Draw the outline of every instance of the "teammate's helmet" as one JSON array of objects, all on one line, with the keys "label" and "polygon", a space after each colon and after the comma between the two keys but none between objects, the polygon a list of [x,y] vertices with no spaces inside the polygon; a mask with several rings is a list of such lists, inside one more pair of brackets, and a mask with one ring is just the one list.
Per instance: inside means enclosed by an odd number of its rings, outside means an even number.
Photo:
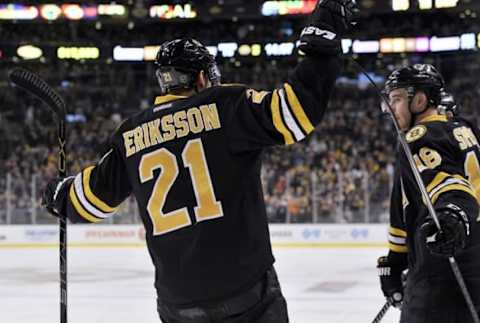
[{"label": "teammate's helmet", "polygon": [[165,94],[172,90],[179,89],[190,89],[194,88],[198,73],[202,70],[205,72],[212,85],[218,85],[220,82],[220,73],[215,60],[214,56],[209,53],[208,49],[197,40],[189,38],[185,38],[164,42],[157,53],[155,63],[158,67],[156,74],[161,90],[162,94]]},{"label": "teammate's helmet", "polygon": [[443,78],[439,72],[431,64],[416,64],[414,65],[398,69],[391,73],[385,84],[385,93],[388,95],[391,91],[399,88],[403,88],[407,89],[410,100],[418,90],[423,90],[426,94],[429,100],[430,105],[436,106],[440,103],[441,97],[441,93],[445,85]]},{"label": "teammate's helmet", "polygon": [[447,114],[447,112],[449,112],[453,115],[455,116],[459,114],[459,112],[460,108],[452,94],[449,93],[444,90],[442,90],[441,94],[441,98],[440,102],[438,106],[438,110],[440,114]]}]

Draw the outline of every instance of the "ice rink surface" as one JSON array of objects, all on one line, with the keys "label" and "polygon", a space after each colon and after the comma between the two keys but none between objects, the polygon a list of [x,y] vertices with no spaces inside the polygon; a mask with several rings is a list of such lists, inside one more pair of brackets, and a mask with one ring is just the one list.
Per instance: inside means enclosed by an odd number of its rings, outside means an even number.
[{"label": "ice rink surface", "polygon": [[[377,257],[385,253],[386,249],[376,248],[334,249],[330,248],[275,248],[276,267],[289,308],[290,322],[295,323],[370,323],[385,302],[380,290],[375,266]],[[69,323],[159,323],[156,311],[152,264],[145,248],[133,247],[129,248],[69,248]],[[58,251],[54,248],[29,248],[27,249],[0,249],[0,323],[52,323],[59,322]],[[381,323],[398,322],[399,310],[391,308]]]}]

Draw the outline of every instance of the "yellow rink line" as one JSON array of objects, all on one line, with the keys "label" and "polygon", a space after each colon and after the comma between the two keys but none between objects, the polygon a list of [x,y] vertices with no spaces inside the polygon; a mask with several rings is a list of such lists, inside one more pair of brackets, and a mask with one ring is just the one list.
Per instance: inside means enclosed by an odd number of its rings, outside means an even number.
[{"label": "yellow rink line", "polygon": [[[388,248],[388,243],[272,243],[273,248]],[[69,243],[67,247],[80,248],[131,248],[146,247],[146,243]],[[58,243],[6,243],[4,244],[0,244],[0,249],[30,248],[57,248],[59,247]]]}]

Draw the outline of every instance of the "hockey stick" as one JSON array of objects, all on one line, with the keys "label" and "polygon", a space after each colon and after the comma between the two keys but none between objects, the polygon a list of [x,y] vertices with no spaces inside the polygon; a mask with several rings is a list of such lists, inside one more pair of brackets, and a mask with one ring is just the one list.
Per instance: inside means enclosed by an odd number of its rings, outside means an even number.
[{"label": "hockey stick", "polygon": [[373,323],[380,323],[380,322],[383,318],[392,304],[390,301],[387,301],[383,306],[376,316],[372,322]]},{"label": "hockey stick", "polygon": [[[406,140],[405,135],[400,129],[398,122],[394,115],[393,109],[385,96],[381,92],[381,91],[360,63],[359,64],[354,58],[353,60],[359,67],[361,71],[367,78],[378,92],[381,99],[387,106],[387,112],[393,122],[399,141],[408,160],[411,169],[414,175],[418,188],[420,189],[423,200],[427,207],[429,213],[436,225],[438,230],[441,231],[441,226],[428,194],[414,160],[409,146]],[[452,270],[455,277],[466,302],[469,310],[473,319],[474,323],[480,323],[479,317],[467,288],[459,267],[454,257],[450,256],[448,259]]]},{"label": "hockey stick", "polygon": [[[58,173],[61,178],[66,177],[66,155],[65,151],[66,137],[66,106],[64,102],[57,92],[53,90],[50,86],[37,75],[29,71],[22,69],[14,69],[9,75],[11,82],[21,88],[35,95],[48,105],[54,113],[57,119],[57,134],[59,147],[58,158]],[[67,323],[67,224],[66,215],[59,215],[59,222],[60,236],[59,241],[60,263],[60,319],[61,323]]]}]

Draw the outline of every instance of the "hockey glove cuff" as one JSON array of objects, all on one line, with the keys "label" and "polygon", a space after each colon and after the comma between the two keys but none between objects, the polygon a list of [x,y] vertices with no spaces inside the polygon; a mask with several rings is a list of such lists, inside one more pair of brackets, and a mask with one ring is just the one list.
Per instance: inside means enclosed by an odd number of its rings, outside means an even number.
[{"label": "hockey glove cuff", "polygon": [[437,216],[440,223],[441,231],[439,231],[434,221],[431,217],[428,217],[425,222],[421,227],[421,231],[423,232],[426,242],[427,247],[432,254],[450,257],[456,254],[467,245],[467,240],[470,234],[470,222],[466,212],[456,205],[452,203],[448,203],[446,206],[440,209],[436,210]]},{"label": "hockey glove cuff", "polygon": [[402,304],[403,298],[403,294],[402,273],[403,269],[399,266],[390,262],[389,258],[387,256],[383,256],[379,258],[378,257],[377,266],[382,291],[387,300],[392,303],[393,306],[400,308]]},{"label": "hockey glove cuff", "polygon": [[300,36],[299,49],[303,52],[308,55],[328,54],[333,55],[341,53],[341,37],[350,27],[356,25],[355,17],[358,11],[355,0],[319,0],[315,8],[310,17],[309,21],[302,31]]},{"label": "hockey glove cuff", "polygon": [[46,187],[43,194],[41,204],[47,209],[49,213],[55,216],[65,215],[66,211],[67,202],[68,196],[68,189],[73,181],[74,180],[74,176],[62,178],[58,178],[49,182]]}]

